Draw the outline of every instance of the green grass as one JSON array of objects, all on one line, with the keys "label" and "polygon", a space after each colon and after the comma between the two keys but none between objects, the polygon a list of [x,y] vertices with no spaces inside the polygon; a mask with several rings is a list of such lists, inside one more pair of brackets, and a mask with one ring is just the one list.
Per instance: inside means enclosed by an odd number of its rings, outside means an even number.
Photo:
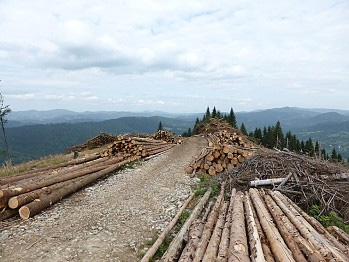
[{"label": "green grass", "polygon": [[325,227],[332,226],[336,226],[344,231],[349,234],[349,225],[345,224],[343,218],[339,216],[336,212],[332,211],[328,213],[320,215],[321,209],[318,205],[312,205],[309,211],[309,214],[314,217]]},{"label": "green grass", "polygon": [[195,197],[196,196],[203,196],[208,189],[209,188],[211,187],[212,191],[211,193],[211,197],[216,196],[218,193],[219,187],[219,183],[215,177],[210,176],[207,174],[202,174],[200,175],[199,176],[200,180],[199,184],[194,190]]}]

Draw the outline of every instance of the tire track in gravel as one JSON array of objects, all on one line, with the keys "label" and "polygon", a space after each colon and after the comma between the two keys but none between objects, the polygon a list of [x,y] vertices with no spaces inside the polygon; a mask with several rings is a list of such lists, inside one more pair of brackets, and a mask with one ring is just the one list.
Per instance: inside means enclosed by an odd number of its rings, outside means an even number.
[{"label": "tire track in gravel", "polygon": [[130,262],[140,260],[137,256],[138,247],[156,232],[164,228],[190,193],[191,187],[195,184],[195,180],[190,178],[184,173],[184,169],[195,157],[206,144],[206,140],[199,137],[191,137],[189,141],[176,147],[163,155],[137,165],[132,169],[123,170],[63,200],[35,217],[0,231],[0,261],[33,261],[40,262],[55,261],[124,261]]}]

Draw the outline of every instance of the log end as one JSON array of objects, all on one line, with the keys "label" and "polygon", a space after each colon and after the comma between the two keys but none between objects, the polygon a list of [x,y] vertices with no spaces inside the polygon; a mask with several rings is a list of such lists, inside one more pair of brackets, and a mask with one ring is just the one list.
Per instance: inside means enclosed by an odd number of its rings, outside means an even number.
[{"label": "log end", "polygon": [[13,197],[11,198],[10,198],[8,202],[8,206],[12,209],[14,209],[18,207],[19,203],[18,199],[16,198],[18,197]]},{"label": "log end", "polygon": [[22,219],[29,219],[30,215],[30,209],[28,207],[24,206],[22,206],[19,210],[19,214]]}]

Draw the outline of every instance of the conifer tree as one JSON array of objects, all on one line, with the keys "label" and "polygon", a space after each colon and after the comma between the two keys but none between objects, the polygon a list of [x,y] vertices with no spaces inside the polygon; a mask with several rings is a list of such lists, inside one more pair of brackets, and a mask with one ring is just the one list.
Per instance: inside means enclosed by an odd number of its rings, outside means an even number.
[{"label": "conifer tree", "polygon": [[333,148],[331,156],[331,160],[334,162],[336,162],[338,160],[338,156],[335,148]]},{"label": "conifer tree", "polygon": [[203,121],[206,121],[211,118],[211,115],[209,106],[208,106],[205,114],[204,115]]},{"label": "conifer tree", "polygon": [[338,162],[342,162],[343,160],[342,155],[339,153],[338,152],[337,158]]},{"label": "conifer tree", "polygon": [[315,149],[313,150],[315,150],[315,154],[318,155],[319,155],[320,151],[320,146],[319,141],[316,141],[315,145]]},{"label": "conifer tree", "polygon": [[304,153],[306,152],[305,145],[303,140],[301,140],[300,149],[301,147],[301,152]]},{"label": "conifer tree", "polygon": [[212,111],[212,118],[213,118],[217,117],[217,112],[215,106],[214,107]]},{"label": "conifer tree", "polygon": [[247,131],[243,122],[242,123],[240,129],[241,133],[245,135],[248,135]]},{"label": "conifer tree", "polygon": [[188,132],[188,136],[189,138],[192,134],[191,128],[188,128],[187,134]]},{"label": "conifer tree", "polygon": [[163,126],[161,121],[160,120],[158,127],[158,131],[161,130],[163,130]]},{"label": "conifer tree", "polygon": [[237,128],[237,124],[236,119],[233,108],[231,108],[229,115],[229,122],[232,126],[233,128]]},{"label": "conifer tree", "polygon": [[281,150],[284,146],[284,141],[283,132],[282,130],[280,121],[277,121],[277,122],[274,129],[275,142],[274,144],[276,148],[281,148]]},{"label": "conifer tree", "polygon": [[218,109],[217,111],[216,116],[218,119],[221,119],[221,113]]}]

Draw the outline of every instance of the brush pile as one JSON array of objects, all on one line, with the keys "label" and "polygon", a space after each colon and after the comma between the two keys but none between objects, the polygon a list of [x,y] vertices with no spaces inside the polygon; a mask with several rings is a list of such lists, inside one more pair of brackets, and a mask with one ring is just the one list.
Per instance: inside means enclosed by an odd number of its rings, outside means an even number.
[{"label": "brush pile", "polygon": [[110,145],[109,145],[107,150],[101,153],[101,157],[106,157],[119,156],[124,154],[128,154],[132,156],[136,156],[145,157],[166,151],[174,146],[174,144],[165,142],[161,140],[157,140],[150,137],[123,136],[118,136],[116,140]]},{"label": "brush pile", "polygon": [[[306,262],[331,261],[349,261],[348,251],[348,235],[332,228],[330,234],[319,222],[302,211],[294,202],[278,191],[250,189],[249,191],[242,192],[235,189],[230,190],[223,185],[221,191],[215,201],[210,201],[211,189],[199,200],[188,218],[173,239],[160,261],[169,262],[177,261],[181,262],[188,261],[196,262],[225,261],[287,261],[291,262],[298,261]],[[141,262],[149,261],[149,257],[154,254],[159,244],[150,248]],[[230,191],[230,197],[226,197],[225,190]],[[335,236],[339,233],[343,236],[338,240]]]},{"label": "brush pile", "polygon": [[244,140],[242,136],[239,135],[235,132],[229,132],[226,130],[222,130],[213,134],[208,132],[207,136],[209,143],[209,147],[203,149],[197,159],[193,161],[190,165],[185,171],[189,174],[197,173],[202,174],[208,174],[212,176],[222,172],[228,172],[232,171],[234,167],[243,162],[247,157],[251,155],[251,151],[252,149],[249,143]]},{"label": "brush pile", "polygon": [[158,130],[153,136],[154,139],[157,140],[166,141],[164,142],[176,144],[178,141],[177,137],[172,133],[168,131],[164,130]]},{"label": "brush pile", "polygon": [[68,149],[67,150],[68,153],[76,151],[80,152],[85,150],[90,149],[98,148],[102,146],[113,142],[116,138],[115,136],[105,133],[102,132],[101,134],[90,139],[84,143],[79,145],[77,145]]},{"label": "brush pile", "polygon": [[277,189],[286,194],[304,209],[307,210],[314,204],[320,205],[322,209],[321,213],[334,211],[342,215],[345,220],[349,220],[349,196],[348,192],[349,182],[349,170],[342,165],[319,160],[302,155],[302,156],[288,152],[278,151],[272,152],[261,152],[250,158],[229,174],[235,185],[241,184],[241,189],[246,189],[250,186],[265,187],[272,189]]}]

